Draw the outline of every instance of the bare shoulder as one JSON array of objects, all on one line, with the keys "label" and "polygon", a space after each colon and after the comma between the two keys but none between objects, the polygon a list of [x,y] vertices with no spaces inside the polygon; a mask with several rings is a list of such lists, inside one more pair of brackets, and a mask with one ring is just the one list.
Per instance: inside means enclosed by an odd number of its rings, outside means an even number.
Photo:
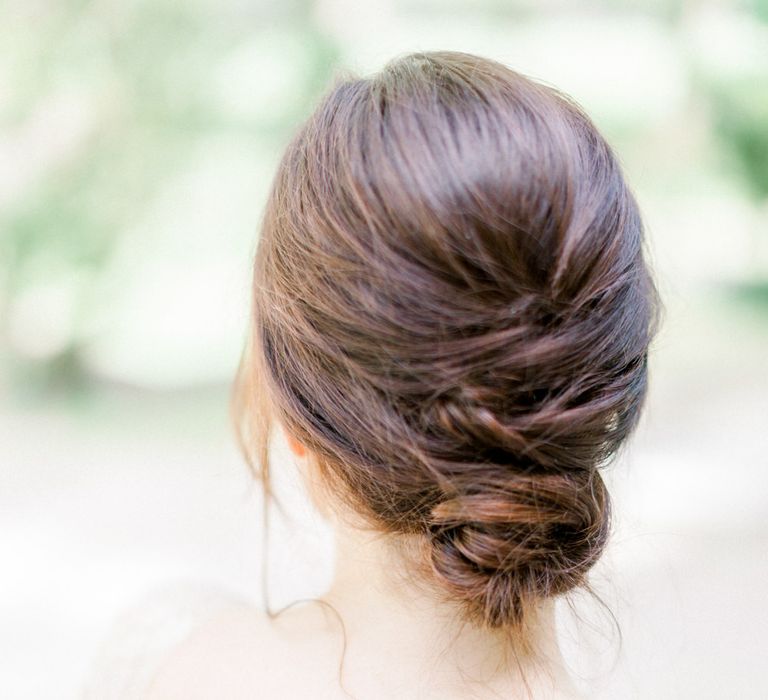
[{"label": "bare shoulder", "polygon": [[155,674],[146,700],[195,700],[225,698],[232,700],[280,697],[336,697],[338,690],[338,662],[342,652],[342,637],[338,624],[320,604],[305,603],[292,607],[273,619],[253,606],[243,603],[233,603],[200,626],[182,642],[170,651]]},{"label": "bare shoulder", "polygon": [[[511,680],[479,686],[471,671],[465,678],[462,669],[444,666],[430,667],[429,654],[420,646],[402,642],[401,628],[393,628],[380,616],[370,622],[381,634],[351,634],[354,642],[345,650],[342,625],[332,609],[319,602],[301,603],[272,619],[248,602],[233,602],[194,629],[185,639],[170,649],[156,668],[144,700],[254,700],[278,698],[312,698],[316,700],[336,700],[363,697],[379,700],[393,697],[450,700],[525,696]],[[578,696],[548,678],[531,678],[535,691],[529,696],[551,700],[579,700]],[[344,658],[343,675],[339,667]]]}]

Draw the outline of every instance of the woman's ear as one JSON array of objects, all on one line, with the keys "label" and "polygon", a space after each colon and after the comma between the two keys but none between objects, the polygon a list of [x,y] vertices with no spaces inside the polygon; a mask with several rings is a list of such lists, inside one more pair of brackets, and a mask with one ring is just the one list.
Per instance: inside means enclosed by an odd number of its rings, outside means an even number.
[{"label": "woman's ear", "polygon": [[292,436],[286,435],[289,446],[291,450],[297,458],[302,458],[306,456],[307,451],[304,445],[297,440]]}]

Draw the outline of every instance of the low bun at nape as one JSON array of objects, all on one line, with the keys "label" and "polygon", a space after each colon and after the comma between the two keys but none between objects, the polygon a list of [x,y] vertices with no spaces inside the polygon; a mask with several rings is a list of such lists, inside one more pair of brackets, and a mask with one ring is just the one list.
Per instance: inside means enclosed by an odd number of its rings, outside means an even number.
[{"label": "low bun at nape", "polygon": [[[658,325],[660,301],[645,258],[642,218],[613,152],[586,114],[568,97],[491,60],[460,52],[441,51],[410,54],[397,58],[372,77],[339,79],[286,148],[268,200],[254,268],[253,370],[285,429],[311,450],[330,489],[383,532],[420,537],[426,576],[477,623],[492,628],[520,629],[539,602],[581,586],[606,545],[610,527],[610,501],[601,473],[637,425],[647,390],[648,350]],[[268,421],[260,420],[260,441],[265,445]]]},{"label": "low bun at nape", "polygon": [[584,583],[586,573],[602,552],[608,536],[609,516],[609,499],[603,480],[598,471],[583,471],[570,474],[523,476],[507,482],[497,490],[484,487],[475,494],[458,497],[441,502],[433,510],[429,519],[431,542],[431,563],[435,577],[458,600],[462,602],[470,617],[490,627],[521,624],[527,611],[539,600],[567,592]]}]

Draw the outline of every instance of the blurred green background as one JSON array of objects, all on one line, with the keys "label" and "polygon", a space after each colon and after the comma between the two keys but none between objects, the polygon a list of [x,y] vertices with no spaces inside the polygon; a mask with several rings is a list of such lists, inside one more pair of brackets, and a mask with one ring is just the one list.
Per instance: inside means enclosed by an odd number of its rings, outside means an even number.
[{"label": "blurred green background", "polygon": [[766,303],[768,166],[768,52],[765,3],[649,2],[380,2],[352,4],[290,0],[278,3],[151,0],[127,2],[4,2],[0,49],[2,152],[0,187],[3,266],[0,324],[6,381],[17,398],[28,399],[63,386],[69,392],[107,380],[160,389],[227,381],[241,338],[244,307],[232,287],[243,280],[262,202],[282,144],[311,107],[339,65],[366,72],[398,52],[436,45],[482,52],[572,93],[592,114],[621,155],[631,179],[645,200],[686,213],[691,198],[704,199],[722,221],[690,221],[690,231],[678,231],[662,244],[690,243],[687,273],[713,285],[734,284],[732,303]]},{"label": "blurred green background", "polygon": [[[620,517],[614,557],[604,569],[627,640],[617,669],[594,672],[592,697],[716,698],[768,696],[750,643],[768,630],[767,617],[754,614],[768,567],[768,466],[764,433],[768,381],[768,1],[598,0],[315,0],[0,0],[0,445],[0,552],[16,566],[0,587],[0,651],[10,660],[5,697],[68,697],[60,688],[75,688],[105,620],[139,590],[169,575],[197,575],[249,592],[258,578],[257,503],[239,497],[249,489],[227,425],[227,394],[242,345],[249,306],[249,270],[263,203],[282,147],[339,69],[370,73],[398,53],[449,48],[486,55],[569,93],[585,107],[616,150],[645,215],[651,257],[668,312],[655,350],[648,413],[626,462],[613,476]],[[717,618],[716,607],[736,586],[740,601]],[[35,676],[42,653],[54,672]],[[677,634],[661,633],[676,614]]]}]

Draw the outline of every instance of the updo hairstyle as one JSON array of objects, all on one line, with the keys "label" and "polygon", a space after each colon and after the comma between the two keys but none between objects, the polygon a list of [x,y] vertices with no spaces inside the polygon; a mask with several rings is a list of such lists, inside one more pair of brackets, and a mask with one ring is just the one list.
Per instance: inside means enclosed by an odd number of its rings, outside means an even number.
[{"label": "updo hairstyle", "polygon": [[519,628],[538,601],[579,587],[603,550],[609,531],[609,498],[600,472],[637,424],[646,393],[648,349],[658,322],[659,297],[644,257],[642,218],[616,157],[587,115],[569,97],[491,60],[460,52],[440,51],[402,55],[369,78],[339,78],[286,148],[274,180],[262,222],[255,263],[252,332],[240,369],[238,406],[243,443],[259,450],[258,465],[268,487],[269,412],[316,457],[323,481],[347,504],[382,532],[415,536],[424,544],[422,565],[430,579],[475,622],[495,628]]}]

